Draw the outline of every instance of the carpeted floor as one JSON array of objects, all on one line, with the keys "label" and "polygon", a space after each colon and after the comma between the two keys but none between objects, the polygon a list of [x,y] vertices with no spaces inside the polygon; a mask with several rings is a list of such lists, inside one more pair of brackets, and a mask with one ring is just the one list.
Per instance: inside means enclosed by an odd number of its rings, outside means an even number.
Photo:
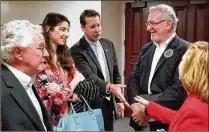
[{"label": "carpeted floor", "polygon": [[[114,121],[114,131],[133,131],[135,130],[131,127],[129,125],[130,118],[124,117],[123,118],[119,118],[119,119]],[[145,128],[144,131],[149,131],[149,128]]]},{"label": "carpeted floor", "polygon": [[130,119],[126,117],[122,117],[124,118],[119,118],[119,119],[114,121],[114,131],[134,131],[134,129],[133,128],[129,126],[129,121]]}]

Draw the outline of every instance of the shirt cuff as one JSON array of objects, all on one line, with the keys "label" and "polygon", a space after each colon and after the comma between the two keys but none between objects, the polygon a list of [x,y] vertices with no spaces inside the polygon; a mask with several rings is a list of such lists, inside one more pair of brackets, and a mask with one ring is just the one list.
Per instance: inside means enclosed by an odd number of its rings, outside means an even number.
[{"label": "shirt cuff", "polygon": [[106,86],[106,94],[110,94],[110,92],[108,90],[111,84],[112,83],[108,83]]}]

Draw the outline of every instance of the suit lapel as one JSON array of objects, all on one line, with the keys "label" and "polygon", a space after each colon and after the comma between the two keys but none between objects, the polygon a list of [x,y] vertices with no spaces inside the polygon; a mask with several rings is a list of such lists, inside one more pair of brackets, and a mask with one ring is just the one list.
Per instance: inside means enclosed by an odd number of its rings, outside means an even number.
[{"label": "suit lapel", "polygon": [[3,78],[5,82],[8,87],[8,88],[12,88],[11,94],[17,103],[20,107],[34,124],[37,128],[39,130],[44,130],[43,125],[42,126],[41,121],[37,112],[28,95],[24,88],[19,81],[14,75],[6,66],[2,65],[1,64],[2,68],[2,78]]},{"label": "suit lapel", "polygon": [[[146,62],[146,66],[145,68],[146,68],[148,69],[146,70],[150,72],[153,59],[154,54],[156,47],[154,44],[152,44],[148,52],[147,53],[146,57],[144,57],[145,61],[142,62]],[[151,66],[149,67],[147,67],[147,66]]]},{"label": "suit lapel", "polygon": [[[145,80],[149,80],[149,77],[151,69],[152,62],[154,54],[156,47],[153,43],[148,50],[150,50],[145,53],[147,54],[144,54],[142,58],[144,60],[140,61],[146,64],[141,64],[144,65],[144,70],[145,68],[146,74],[143,76],[147,79]],[[146,82],[144,82],[145,87],[148,87],[148,81]],[[147,90],[145,89],[144,89],[145,91]]]},{"label": "suit lapel", "polygon": [[91,48],[91,47],[87,49],[87,51],[89,55],[92,59],[100,71],[102,72],[99,62],[95,54]]},{"label": "suit lapel", "polygon": [[94,52],[91,47],[85,39],[85,37],[82,37],[81,40],[80,45],[81,43],[81,46],[87,50],[87,52],[92,59],[93,61],[101,72],[102,72],[99,62]]},{"label": "suit lapel", "polygon": [[53,128],[48,128],[51,127],[49,116],[49,114],[48,114],[44,105],[38,94],[38,93],[35,87],[34,86],[33,84],[32,88],[36,97],[38,100],[42,110],[43,117],[44,123],[48,131],[49,130],[53,130]]},{"label": "suit lapel", "polygon": [[175,36],[171,42],[170,42],[165,50],[159,60],[155,69],[155,71],[154,76],[155,74],[160,67],[165,61],[166,60],[169,58],[165,57],[164,53],[168,50],[173,50],[173,55],[175,51],[174,49],[177,43],[176,44],[176,40],[177,36]]}]

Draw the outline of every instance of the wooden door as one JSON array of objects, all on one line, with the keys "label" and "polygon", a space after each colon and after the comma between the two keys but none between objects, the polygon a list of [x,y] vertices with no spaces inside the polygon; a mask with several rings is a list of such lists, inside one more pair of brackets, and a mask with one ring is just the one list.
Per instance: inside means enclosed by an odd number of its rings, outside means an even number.
[{"label": "wooden door", "polygon": [[[169,0],[165,1],[147,0],[141,0],[143,1],[136,2],[126,3],[125,16],[125,69],[124,73],[125,79],[125,84],[127,84],[127,82],[133,67],[137,60],[139,52],[140,52],[142,46],[150,41],[150,37],[146,29],[145,23],[147,19],[148,13],[148,8],[155,5],[162,4],[167,4],[173,7],[176,13],[179,20],[177,28],[177,35],[182,38],[188,41],[193,42],[199,40],[209,41],[209,4],[208,0]],[[127,108],[125,111],[125,116],[130,116],[130,112]],[[127,89],[125,89],[125,96],[127,100]]]}]

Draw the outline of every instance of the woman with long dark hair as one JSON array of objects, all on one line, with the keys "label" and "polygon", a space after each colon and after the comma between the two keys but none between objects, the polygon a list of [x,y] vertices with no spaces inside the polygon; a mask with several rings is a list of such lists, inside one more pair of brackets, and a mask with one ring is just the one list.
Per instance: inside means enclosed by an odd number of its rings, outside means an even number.
[{"label": "woman with long dark hair", "polygon": [[[64,16],[58,13],[48,13],[43,21],[42,25],[43,29],[43,34],[45,38],[46,44],[46,48],[50,56],[46,58],[46,63],[45,70],[37,75],[37,78],[35,82],[35,85],[46,107],[50,112],[51,120],[55,131],[60,118],[60,117],[69,113],[69,106],[67,102],[70,101],[76,102],[80,101],[78,94],[79,89],[75,89],[79,83],[85,79],[81,73],[76,69],[73,61],[68,50],[66,43],[69,35],[70,21]],[[96,89],[92,88],[90,92],[94,93],[98,93]]]}]

